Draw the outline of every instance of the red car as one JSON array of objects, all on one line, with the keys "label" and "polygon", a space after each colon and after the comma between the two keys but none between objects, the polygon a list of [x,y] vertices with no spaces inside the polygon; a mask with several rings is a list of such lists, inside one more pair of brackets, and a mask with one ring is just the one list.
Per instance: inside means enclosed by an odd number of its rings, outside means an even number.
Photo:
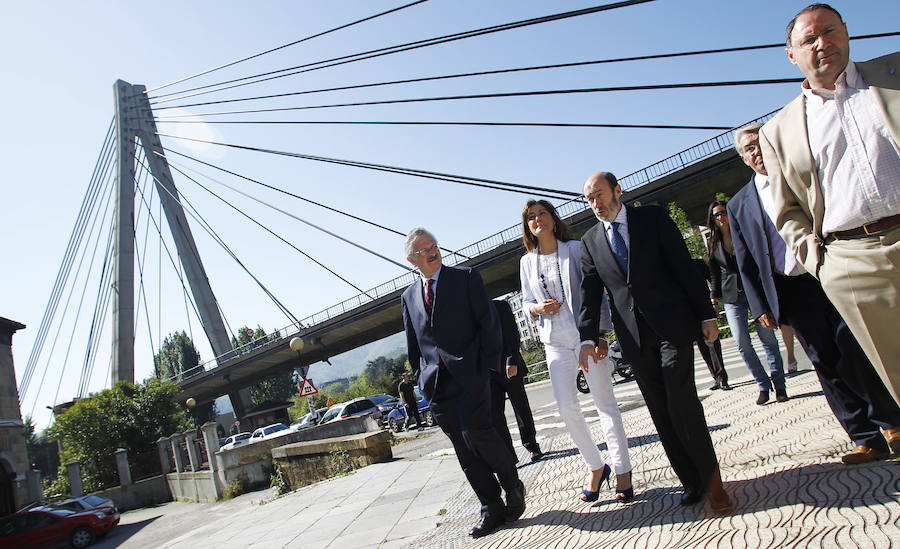
[{"label": "red car", "polygon": [[51,504],[28,509],[0,519],[0,545],[5,549],[47,548],[69,546],[81,549],[93,543],[97,536],[103,535],[113,528],[120,521],[118,513],[108,515],[102,510],[76,512],[68,508],[58,507]]}]

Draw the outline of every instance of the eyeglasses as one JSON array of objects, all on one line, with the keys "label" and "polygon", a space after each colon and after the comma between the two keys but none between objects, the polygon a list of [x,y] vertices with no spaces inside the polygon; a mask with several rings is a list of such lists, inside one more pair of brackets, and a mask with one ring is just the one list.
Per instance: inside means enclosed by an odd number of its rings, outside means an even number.
[{"label": "eyeglasses", "polygon": [[727,213],[725,212],[717,212],[719,213],[715,213],[711,216],[714,218],[725,217],[727,217]]},{"label": "eyeglasses", "polygon": [[438,249],[437,243],[430,246],[413,252],[413,255],[419,257],[423,255],[430,254]]}]

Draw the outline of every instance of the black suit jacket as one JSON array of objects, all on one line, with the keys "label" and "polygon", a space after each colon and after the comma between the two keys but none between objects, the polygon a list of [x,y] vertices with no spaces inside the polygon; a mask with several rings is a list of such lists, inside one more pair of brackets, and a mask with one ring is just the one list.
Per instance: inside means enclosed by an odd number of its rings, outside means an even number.
[{"label": "black suit jacket", "polygon": [[404,292],[401,299],[403,320],[407,339],[409,361],[423,393],[428,400],[432,400],[440,380],[439,370],[444,371],[461,386],[465,386],[473,377],[486,374],[486,370],[496,368],[500,361],[501,336],[496,313],[488,297],[480,275],[472,269],[442,266],[436,287],[433,313],[430,319],[425,309],[423,284],[420,277]]},{"label": "black suit jacket", "polygon": [[627,354],[639,353],[640,337],[634,310],[639,311],[647,324],[663,339],[678,344],[690,344],[701,335],[701,321],[717,317],[711,306],[706,283],[691,262],[691,258],[681,234],[664,209],[658,206],[626,207],[629,238],[629,273],[623,273],[613,255],[606,237],[603,223],[598,223],[583,235],[582,269],[584,274],[581,286],[582,305],[579,317],[579,330],[582,341],[597,341],[601,302],[604,286],[611,297],[613,322],[617,336]]},{"label": "black suit jacket", "polygon": [[780,319],[779,301],[776,291],[768,236],[765,226],[767,215],[762,206],[753,178],[727,203],[727,208],[737,264],[743,284],[744,289],[753,317],[757,318],[770,311],[776,319]]},{"label": "black suit jacket", "polygon": [[502,335],[502,348],[498,372],[504,380],[506,377],[506,366],[513,365],[517,366],[517,373],[515,377],[523,377],[527,372],[527,368],[520,349],[521,341],[521,336],[511,307],[506,300],[497,299],[492,301],[498,315],[498,319]]},{"label": "black suit jacket", "polygon": [[737,303],[743,292],[736,257],[725,250],[722,242],[718,242],[710,257],[709,265],[711,288],[710,296],[728,303]]}]

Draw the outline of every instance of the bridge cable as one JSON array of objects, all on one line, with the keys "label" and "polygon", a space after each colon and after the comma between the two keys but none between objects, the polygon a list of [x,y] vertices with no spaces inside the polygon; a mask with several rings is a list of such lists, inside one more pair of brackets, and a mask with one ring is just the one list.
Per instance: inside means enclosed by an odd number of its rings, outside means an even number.
[{"label": "bridge cable", "polygon": [[[357,248],[386,261],[407,271],[413,270],[408,266],[404,265],[390,258],[363,246],[324,228],[297,216],[272,204],[268,203],[245,192],[233,186],[218,180],[213,180],[221,185],[254,201],[277,211],[296,220]],[[185,166],[181,165],[187,169],[191,169]]]},{"label": "bridge cable", "polygon": [[[638,61],[746,51],[784,47],[784,42],[775,44],[768,44],[699,50],[604,59],[501,69],[405,79],[298,91],[241,98],[209,101],[175,105],[154,107],[155,111],[168,109],[181,108],[278,98],[317,93],[321,93],[422,82],[532,71]],[[862,35],[849,38],[853,40],[858,40],[896,36],[900,35],[900,31]],[[155,102],[154,105],[175,101],[181,98],[171,98]]]},{"label": "bridge cable", "polygon": [[316,259],[297,247],[292,243],[237,207],[177,167],[181,166],[186,169],[205,177],[215,182],[219,182],[211,177],[201,173],[188,167],[170,160],[169,163],[171,167],[221,201],[245,217],[301,254],[356,290],[364,294],[371,299],[373,299],[371,295]]},{"label": "bridge cable", "polygon": [[113,271],[113,241],[116,221],[114,215],[111,221],[104,256],[104,261],[101,268],[97,296],[88,339],[85,350],[85,355],[77,393],[77,397],[83,397],[87,390],[87,385],[91,376],[96,355],[96,350],[105,325],[105,318],[109,300],[114,284],[111,280]]},{"label": "bridge cable", "polygon": [[413,2],[354,21],[275,47],[240,59],[211,68],[168,83],[163,84],[147,90],[146,93],[150,93],[173,85],[229,67],[236,65],[243,62],[299,44],[349,27],[381,17],[429,1],[427,0],[418,0]]},{"label": "bridge cable", "polygon": [[67,282],[74,256],[80,247],[85,225],[90,218],[96,204],[100,174],[112,152],[111,144],[114,125],[114,118],[109,125],[82,202],[62,261],[49,299],[24,372],[19,385],[19,392],[24,400],[27,393],[30,383],[44,346],[49,331],[55,317],[59,299],[62,289]]},{"label": "bridge cable", "polygon": [[[217,243],[223,248],[226,252],[256,283],[263,291],[276,305],[288,319],[292,324],[299,321],[268,289],[246,266],[231,249],[199,212],[184,195],[183,190],[177,196],[163,186],[155,176],[152,178],[157,182],[157,186],[168,194],[183,208],[186,213],[190,214],[213,239]],[[189,208],[184,208],[185,203]]]},{"label": "bridge cable", "polygon": [[[469,38],[555,21],[651,2],[656,0],[627,0],[619,2],[513,22],[435,37],[332,58],[216,83],[159,95],[149,98],[155,99],[202,90],[206,91],[189,95],[180,95],[179,99],[245,86],[297,74],[355,62]],[[223,86],[212,90],[208,88]]]},{"label": "bridge cable", "polygon": [[[80,317],[96,258],[99,245],[106,222],[106,216],[115,209],[110,207],[114,203],[112,199],[112,190],[116,187],[110,180],[106,179],[106,188],[99,200],[105,205],[101,208],[102,215],[94,216],[88,229],[87,237],[88,241],[93,241],[93,248],[89,254],[86,248],[80,256],[64,307],[63,311],[69,311],[71,300],[81,274],[85,258],[90,257],[71,330],[61,372],[55,394],[51,403],[54,407],[58,402],[59,391],[64,378]],[[49,371],[57,342],[62,339],[57,332],[49,354],[35,395],[30,414],[33,418],[35,408],[40,398],[47,371]],[[60,318],[59,331],[63,328],[64,318]],[[96,228],[96,236],[92,237]]]},{"label": "bridge cable", "polygon": [[[269,189],[306,202],[337,214],[342,215],[378,228],[399,236],[405,237],[406,233],[400,231],[374,222],[316,201],[307,198],[274,186],[221,167],[169,148],[161,147],[166,151],[180,156],[239,178],[256,184]],[[440,249],[448,253],[457,255],[467,260],[472,258],[446,248],[440,247]],[[213,181],[219,182],[209,176],[195,170],[190,170]],[[190,169],[182,164],[178,163],[178,165]]]},{"label": "bridge cable", "polygon": [[231,124],[288,125],[398,125],[413,126],[417,125],[428,126],[474,126],[541,127],[603,128],[624,129],[673,129],[696,130],[714,130],[719,131],[732,129],[732,126],[690,125],[663,125],[629,124],[575,123],[512,122],[416,121],[287,121],[265,120],[248,121],[240,120],[215,121],[195,120],[157,120],[156,123],[209,124]]},{"label": "bridge cable", "polygon": [[[107,185],[111,188],[115,186],[109,184],[110,172],[106,171],[98,180],[96,191],[92,200],[93,204],[86,210],[89,215],[84,218],[78,230],[78,241],[68,258],[65,275],[56,295],[51,297],[54,314],[59,304],[60,299],[67,285],[69,285],[69,294],[67,298],[65,307],[57,325],[57,332],[50,350],[39,385],[37,399],[43,387],[43,381],[50,366],[55,349],[60,337],[68,310],[68,306],[75,288],[85,254],[90,246],[89,242],[98,216],[94,215],[95,210],[101,212],[106,210],[109,198],[104,190]],[[23,378],[22,399],[29,388],[33,373],[36,371],[38,361],[36,359],[32,371],[26,371],[27,379]],[[80,257],[75,277],[70,286],[68,282],[72,265],[76,257]],[[46,330],[42,335],[42,339],[47,336],[52,325],[52,317],[50,323],[46,326]],[[76,255],[81,248],[82,241],[85,245],[85,250],[80,255]],[[41,352],[45,343],[45,339],[40,344],[39,354]],[[85,232],[90,222],[90,229]],[[101,235],[98,231],[97,238]]]},{"label": "bridge cable", "polygon": [[[146,260],[146,249],[149,238],[149,216],[145,224],[143,248],[139,253],[138,232],[138,224],[140,220],[140,214],[144,211],[140,208],[134,222],[135,252],[139,273],[139,296],[138,309],[142,301],[143,302],[148,332],[151,354],[155,355],[157,349],[155,345],[150,322],[149,313],[149,306],[147,302],[144,280],[144,263]],[[143,171],[143,180],[139,184],[139,188],[147,186],[147,172],[142,162],[141,167]],[[134,333],[137,333],[137,325],[139,321],[140,311],[138,310],[135,315],[135,322]],[[150,184],[151,190],[150,201],[153,201],[154,186]]]},{"label": "bridge cable", "polygon": [[198,113],[194,114],[162,115],[153,118],[158,122],[166,119],[187,118],[271,112],[279,112],[334,108],[397,104],[421,103],[428,102],[519,97],[615,92],[705,88],[796,83],[803,82],[802,78],[793,77],[789,78],[750,80],[680,83],[672,84],[659,84],[547,90],[540,90],[490,93],[410,98],[299,106]]},{"label": "bridge cable", "polygon": [[[309,155],[271,149],[226,143],[174,135],[160,133],[156,135],[186,140],[257,152],[349,166],[430,179],[440,180],[480,187],[532,195],[538,193],[542,196],[554,199],[560,199],[580,197],[580,193],[569,191],[505,182],[494,180],[400,167]],[[550,193],[563,196],[549,196]]]}]

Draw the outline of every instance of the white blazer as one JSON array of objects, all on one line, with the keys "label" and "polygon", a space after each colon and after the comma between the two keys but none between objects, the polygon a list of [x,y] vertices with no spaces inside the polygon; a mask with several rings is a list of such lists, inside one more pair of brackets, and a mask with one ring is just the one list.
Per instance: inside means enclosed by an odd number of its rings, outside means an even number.
[{"label": "white blazer", "polygon": [[[566,297],[565,306],[572,312],[577,327],[581,306],[581,294],[580,287],[582,278],[581,263],[582,244],[580,240],[573,240],[566,242],[557,241],[557,251],[560,263],[560,272],[569,275],[561,277]],[[530,307],[544,301],[544,296],[539,278],[537,249],[524,255],[520,261],[520,278],[523,301],[523,310],[530,315]],[[601,306],[601,316],[599,329],[604,330],[612,330],[611,316],[608,299],[604,290],[603,302]],[[538,315],[539,335],[542,342],[546,344],[549,340],[550,324],[553,317],[549,315]]]}]

